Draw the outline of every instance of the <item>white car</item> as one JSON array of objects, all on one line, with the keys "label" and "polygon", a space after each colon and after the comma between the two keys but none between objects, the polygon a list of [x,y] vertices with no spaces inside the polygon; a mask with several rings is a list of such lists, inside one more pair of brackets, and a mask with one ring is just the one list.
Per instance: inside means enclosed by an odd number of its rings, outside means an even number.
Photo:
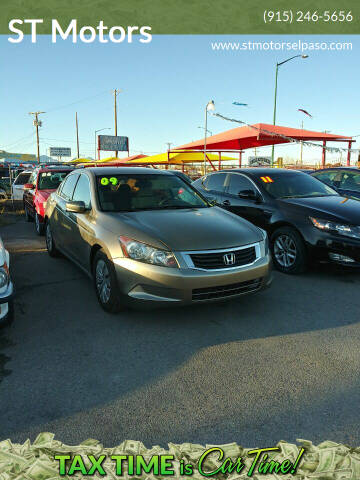
[{"label": "white car", "polygon": [[13,200],[23,200],[24,189],[24,185],[29,182],[28,181],[32,172],[31,170],[25,170],[20,173],[16,178],[13,183],[12,188],[12,196]]},{"label": "white car", "polygon": [[8,251],[6,250],[0,236],[0,326],[6,325],[11,323],[13,319],[13,303],[12,299],[13,293],[13,285],[11,281],[9,270],[9,265],[10,257]]}]

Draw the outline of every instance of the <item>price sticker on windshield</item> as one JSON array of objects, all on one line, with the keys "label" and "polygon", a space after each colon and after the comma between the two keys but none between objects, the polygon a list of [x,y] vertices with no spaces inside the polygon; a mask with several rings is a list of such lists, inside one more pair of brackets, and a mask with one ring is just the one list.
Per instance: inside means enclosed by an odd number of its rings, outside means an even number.
[{"label": "price sticker on windshield", "polygon": [[259,178],[265,183],[273,183],[273,179],[271,177],[267,176],[263,176]]},{"label": "price sticker on windshield", "polygon": [[100,181],[101,185],[102,185],[106,186],[110,184],[110,183],[115,186],[116,185],[118,184],[118,179],[115,177],[109,177],[111,178],[106,177],[102,177]]}]

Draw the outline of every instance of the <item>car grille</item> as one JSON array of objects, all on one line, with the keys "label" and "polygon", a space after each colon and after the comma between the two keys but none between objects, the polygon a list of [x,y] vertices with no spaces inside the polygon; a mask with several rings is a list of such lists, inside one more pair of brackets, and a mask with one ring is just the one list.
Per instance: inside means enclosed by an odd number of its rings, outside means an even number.
[{"label": "car grille", "polygon": [[196,289],[192,290],[192,300],[205,300],[219,298],[248,293],[258,290],[261,286],[262,278],[258,278],[253,280],[232,284],[227,285]]},{"label": "car grille", "polygon": [[[210,253],[202,253],[190,254],[191,259],[195,267],[205,269],[217,269],[232,268],[238,266],[246,265],[251,263],[255,261],[256,257],[256,250],[254,246],[235,250]],[[234,263],[226,264],[224,259],[227,254],[234,254]]]}]

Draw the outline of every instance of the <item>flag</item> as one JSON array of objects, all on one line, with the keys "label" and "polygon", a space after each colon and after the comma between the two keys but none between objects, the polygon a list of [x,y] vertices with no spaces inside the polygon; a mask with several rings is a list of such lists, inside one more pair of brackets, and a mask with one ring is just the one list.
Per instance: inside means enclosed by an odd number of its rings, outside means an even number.
[{"label": "flag", "polygon": [[312,115],[310,113],[303,109],[298,109],[298,111],[302,112],[311,118],[312,118]]},{"label": "flag", "polygon": [[248,104],[244,103],[237,102],[233,102],[233,105],[242,106],[248,106]]}]

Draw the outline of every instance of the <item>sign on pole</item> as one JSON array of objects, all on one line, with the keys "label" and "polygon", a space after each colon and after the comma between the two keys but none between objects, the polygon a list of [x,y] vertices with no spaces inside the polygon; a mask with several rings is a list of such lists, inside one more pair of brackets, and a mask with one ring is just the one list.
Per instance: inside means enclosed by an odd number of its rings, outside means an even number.
[{"label": "sign on pole", "polygon": [[271,157],[263,156],[249,156],[248,161],[248,165],[251,166],[255,167],[266,166],[270,166],[271,164]]},{"label": "sign on pole", "polygon": [[129,141],[128,137],[124,136],[101,135],[98,135],[98,149],[106,151],[129,151]]},{"label": "sign on pole", "polygon": [[63,157],[71,157],[71,148],[63,147],[50,147],[50,156]]}]

